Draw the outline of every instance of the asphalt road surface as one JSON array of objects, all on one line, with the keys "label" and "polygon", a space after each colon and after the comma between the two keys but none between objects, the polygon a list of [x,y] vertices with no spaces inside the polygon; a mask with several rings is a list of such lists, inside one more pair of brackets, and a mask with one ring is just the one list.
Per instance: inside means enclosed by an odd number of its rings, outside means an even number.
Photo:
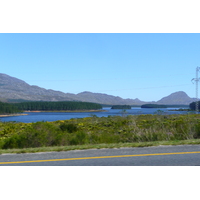
[{"label": "asphalt road surface", "polygon": [[151,147],[129,148],[103,149],[79,150],[57,152],[34,153],[16,154],[4,154],[0,155],[0,166],[200,166],[200,145],[180,145],[178,146],[163,146]]}]

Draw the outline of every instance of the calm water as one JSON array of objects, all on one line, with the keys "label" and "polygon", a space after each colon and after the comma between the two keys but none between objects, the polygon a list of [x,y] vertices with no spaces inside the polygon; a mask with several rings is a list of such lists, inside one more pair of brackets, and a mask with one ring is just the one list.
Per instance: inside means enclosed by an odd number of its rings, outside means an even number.
[{"label": "calm water", "polygon": [[106,117],[110,115],[114,116],[115,115],[121,115],[119,116],[126,115],[131,115],[150,114],[154,114],[159,110],[163,111],[166,114],[185,114],[188,112],[186,111],[168,111],[171,109],[176,109],[174,108],[167,108],[162,109],[152,108],[148,108],[132,107],[132,109],[128,109],[127,108],[126,113],[123,114],[122,110],[118,109],[102,108],[107,111],[103,112],[78,112],[74,113],[68,112],[44,112],[32,113],[26,112],[24,113],[29,115],[20,116],[6,117],[0,117],[0,120],[4,122],[9,121],[25,122],[26,123],[41,121],[49,121],[64,120],[73,118],[77,118],[92,117],[90,116],[95,115],[98,117]]}]

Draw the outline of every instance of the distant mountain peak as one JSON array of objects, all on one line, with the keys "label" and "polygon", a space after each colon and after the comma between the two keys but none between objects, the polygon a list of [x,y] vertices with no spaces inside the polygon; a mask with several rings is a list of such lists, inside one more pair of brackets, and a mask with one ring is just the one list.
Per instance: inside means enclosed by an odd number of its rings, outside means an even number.
[{"label": "distant mountain peak", "polygon": [[10,81],[15,82],[25,83],[25,81],[19,79],[8,75],[3,73],[0,73],[0,82],[6,82]]},{"label": "distant mountain peak", "polygon": [[179,91],[175,92],[169,95],[183,95],[188,97],[188,95],[183,91]]},{"label": "distant mountain peak", "polygon": [[168,96],[162,98],[161,100],[157,101],[157,103],[162,104],[170,104],[168,105],[172,104],[170,105],[174,104],[174,105],[178,104],[176,105],[181,104],[189,104],[195,100],[194,98],[190,98],[184,91],[177,91],[179,92],[175,92],[171,94]]}]

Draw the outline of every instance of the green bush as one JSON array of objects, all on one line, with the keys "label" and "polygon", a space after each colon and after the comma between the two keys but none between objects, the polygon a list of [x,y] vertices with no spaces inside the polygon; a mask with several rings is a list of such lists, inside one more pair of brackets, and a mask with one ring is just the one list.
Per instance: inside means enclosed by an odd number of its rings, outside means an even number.
[{"label": "green bush", "polygon": [[60,128],[62,131],[66,131],[70,133],[76,132],[78,130],[77,125],[70,123],[69,124],[65,122],[66,123],[62,123],[60,126]]},{"label": "green bush", "polygon": [[195,139],[200,138],[200,122],[196,124],[195,127],[195,132],[194,137]]},{"label": "green bush", "polygon": [[78,132],[74,134],[69,137],[69,145],[78,145],[87,144],[88,142],[88,137],[86,133],[82,131],[81,131],[79,132]]},{"label": "green bush", "polygon": [[6,139],[2,148],[6,149],[7,148],[22,148],[35,147],[50,146],[57,145],[58,140],[56,140],[56,136],[59,132],[59,129],[55,126],[52,124],[47,123],[49,122],[35,122],[37,123],[33,123],[32,126],[28,126],[21,132],[17,134],[14,134],[10,137]]}]

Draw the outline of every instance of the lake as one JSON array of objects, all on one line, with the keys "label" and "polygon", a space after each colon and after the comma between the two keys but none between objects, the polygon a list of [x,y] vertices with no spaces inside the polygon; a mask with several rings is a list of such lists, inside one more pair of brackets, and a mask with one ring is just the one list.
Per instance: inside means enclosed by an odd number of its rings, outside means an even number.
[{"label": "lake", "polygon": [[0,120],[3,122],[13,121],[20,122],[28,123],[40,121],[50,121],[65,120],[73,118],[79,118],[90,117],[94,115],[98,117],[106,117],[110,115],[113,116],[117,115],[121,116],[126,115],[132,115],[151,114],[155,114],[159,110],[163,111],[164,114],[185,114],[188,112],[186,111],[168,111],[174,109],[180,109],[178,108],[148,108],[132,107],[132,109],[127,109],[125,114],[122,109],[112,109],[109,107],[105,107],[101,110],[106,110],[103,112],[24,112],[24,114],[28,114],[29,115],[16,116],[4,117],[0,117]]}]

